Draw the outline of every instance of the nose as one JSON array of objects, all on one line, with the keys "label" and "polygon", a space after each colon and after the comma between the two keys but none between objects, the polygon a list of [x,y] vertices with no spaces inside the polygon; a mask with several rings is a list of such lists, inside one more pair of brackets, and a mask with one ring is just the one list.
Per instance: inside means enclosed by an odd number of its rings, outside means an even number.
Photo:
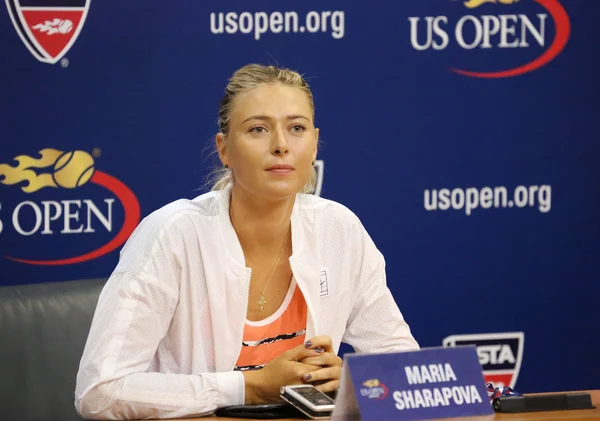
[{"label": "nose", "polygon": [[284,133],[280,127],[273,131],[271,151],[274,155],[280,156],[287,155],[289,151],[287,140]]}]

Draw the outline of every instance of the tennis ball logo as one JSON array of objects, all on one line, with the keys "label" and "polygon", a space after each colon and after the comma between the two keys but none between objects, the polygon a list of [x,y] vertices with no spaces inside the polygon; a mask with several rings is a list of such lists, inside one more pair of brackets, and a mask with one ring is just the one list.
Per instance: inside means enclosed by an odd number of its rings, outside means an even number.
[{"label": "tennis ball logo", "polygon": [[58,32],[62,34],[67,34],[71,32],[73,27],[72,21],[68,20],[61,20],[58,26]]},{"label": "tennis ball logo", "polygon": [[82,186],[90,180],[95,170],[93,157],[85,151],[77,150],[63,153],[56,161],[54,165],[54,171],[52,175],[53,180],[59,187],[71,189]]},{"label": "tennis ball logo", "polygon": [[475,8],[480,6],[485,3],[498,3],[506,5],[509,5],[514,4],[520,1],[521,0],[468,0],[463,4],[468,8]]}]

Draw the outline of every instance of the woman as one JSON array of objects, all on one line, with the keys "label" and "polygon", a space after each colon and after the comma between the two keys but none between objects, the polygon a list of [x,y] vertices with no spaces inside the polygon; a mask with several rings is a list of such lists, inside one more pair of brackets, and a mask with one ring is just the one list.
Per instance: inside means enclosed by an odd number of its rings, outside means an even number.
[{"label": "woman", "polygon": [[359,352],[387,352],[419,348],[386,285],[384,259],[355,215],[340,204],[308,194],[314,187],[319,129],[315,128],[313,96],[305,80],[296,72],[271,66],[248,65],[237,71],[230,80],[219,112],[220,131],[216,137],[216,146],[223,168],[213,190],[192,200],[179,200],[159,209],[143,220],[122,250],[119,263],[101,293],[79,369],[75,398],[76,409],[84,417],[99,419],[167,418],[208,415],[223,406],[277,402],[281,385],[309,383],[328,393],[338,387],[342,361],[337,355],[341,340],[350,344]]}]

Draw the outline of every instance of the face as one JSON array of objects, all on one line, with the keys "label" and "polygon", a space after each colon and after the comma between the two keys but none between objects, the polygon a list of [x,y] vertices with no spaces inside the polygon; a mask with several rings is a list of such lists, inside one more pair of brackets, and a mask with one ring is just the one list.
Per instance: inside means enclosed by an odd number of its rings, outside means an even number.
[{"label": "face", "polygon": [[236,188],[242,188],[253,195],[274,198],[283,198],[293,196],[302,189],[307,182],[317,153],[318,131],[314,126],[311,110],[307,96],[298,89],[278,84],[260,86],[235,97],[230,118],[230,127],[227,139],[221,134],[217,134],[217,144],[221,161],[232,169]]}]

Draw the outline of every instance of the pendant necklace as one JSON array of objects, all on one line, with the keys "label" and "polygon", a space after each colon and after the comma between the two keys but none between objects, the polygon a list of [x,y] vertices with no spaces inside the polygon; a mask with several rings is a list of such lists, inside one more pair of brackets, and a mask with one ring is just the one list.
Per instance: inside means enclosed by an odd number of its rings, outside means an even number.
[{"label": "pendant necklace", "polygon": [[[270,283],[279,262],[283,251],[287,243],[288,237],[287,229],[286,231],[283,244],[276,260],[269,278],[262,291],[261,292],[260,298],[258,301],[261,311],[264,311],[264,306],[267,302],[264,295],[267,288]],[[229,211],[231,220],[233,225],[235,219],[231,207],[230,207]],[[234,228],[235,231],[235,225]]]}]

